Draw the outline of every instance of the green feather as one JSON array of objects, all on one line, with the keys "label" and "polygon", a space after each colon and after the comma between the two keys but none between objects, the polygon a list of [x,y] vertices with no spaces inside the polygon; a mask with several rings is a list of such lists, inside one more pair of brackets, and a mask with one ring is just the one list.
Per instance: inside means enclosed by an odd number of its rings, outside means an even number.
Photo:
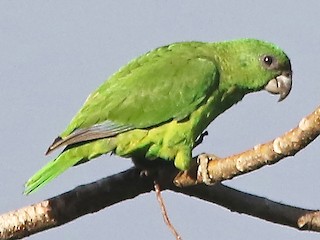
[{"label": "green feather", "polygon": [[[253,39],[243,39],[239,40],[216,43],[190,42],[176,43],[153,50],[133,60],[114,74],[89,96],[85,103],[66,128],[49,148],[49,152],[61,146],[67,146],[65,150],[55,159],[34,175],[26,184],[26,194],[30,193],[44,185],[70,167],[111,151],[122,157],[142,156],[150,160],[160,158],[165,160],[174,161],[175,166],[180,169],[185,169],[189,167],[195,140],[214,119],[220,114],[243,98],[245,94],[263,89],[270,80],[278,76],[284,71],[291,72],[290,61],[284,52],[273,44]],[[265,66],[261,59],[266,55],[271,56],[275,59],[274,66]]]},{"label": "green feather", "polygon": [[104,139],[97,140],[91,143],[86,143],[76,147],[71,146],[66,148],[58,157],[50,162],[41,169],[28,180],[24,192],[26,195],[40,188],[53,179],[62,173],[69,168],[77,164],[80,162],[84,162],[99,156],[104,153],[111,151],[115,146],[115,138],[106,138]]}]

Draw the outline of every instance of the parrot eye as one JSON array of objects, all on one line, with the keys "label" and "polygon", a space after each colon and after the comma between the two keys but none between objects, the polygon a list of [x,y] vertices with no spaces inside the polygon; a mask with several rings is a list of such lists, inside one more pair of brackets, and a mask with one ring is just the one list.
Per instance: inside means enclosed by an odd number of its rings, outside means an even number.
[{"label": "parrot eye", "polygon": [[271,65],[273,61],[272,57],[268,56],[265,56],[263,59],[264,63],[269,66]]},{"label": "parrot eye", "polygon": [[263,66],[267,69],[274,69],[278,67],[278,63],[275,57],[274,57],[270,55],[264,55],[261,59]]}]

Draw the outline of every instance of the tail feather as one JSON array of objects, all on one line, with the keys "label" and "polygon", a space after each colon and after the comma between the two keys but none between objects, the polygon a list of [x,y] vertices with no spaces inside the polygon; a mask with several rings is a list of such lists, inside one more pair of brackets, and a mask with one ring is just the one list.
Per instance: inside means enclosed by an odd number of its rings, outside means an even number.
[{"label": "tail feather", "polygon": [[106,138],[87,143],[79,146],[71,147],[67,147],[57,158],[50,162],[37,172],[26,182],[25,187],[24,194],[28,195],[29,194],[37,190],[47,184],[47,183],[61,174],[69,168],[81,162],[84,162],[96,157],[100,156],[102,154],[109,152],[115,148],[115,142],[113,138]]},{"label": "tail feather", "polygon": [[37,190],[48,183],[50,181],[55,178],[66,170],[74,165],[81,160],[82,160],[82,157],[80,157],[68,158],[68,154],[65,154],[65,152],[63,152],[54,160],[50,162],[41,169],[36,173],[26,182],[25,187],[24,194],[28,195],[29,194]]}]

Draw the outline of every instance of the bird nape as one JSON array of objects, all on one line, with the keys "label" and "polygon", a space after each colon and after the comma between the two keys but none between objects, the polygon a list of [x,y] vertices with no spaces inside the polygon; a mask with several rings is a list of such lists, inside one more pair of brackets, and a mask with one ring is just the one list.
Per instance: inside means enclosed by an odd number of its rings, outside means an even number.
[{"label": "bird nape", "polygon": [[52,161],[47,164],[28,180],[25,187],[25,194],[28,194],[43,186],[69,168],[77,164],[86,162],[103,154],[111,152],[124,157],[130,157],[138,154],[151,161],[159,158],[165,161],[173,161],[177,168],[183,170],[188,169],[192,158],[192,150],[198,137],[215,118],[243,98],[246,94],[259,91],[264,89],[273,94],[279,94],[282,101],[290,93],[292,81],[292,73],[290,61],[286,54],[278,47],[271,43],[254,39],[240,39],[238,40],[212,43],[200,42],[179,42],[155,49],[131,61],[115,73],[89,96],[82,107],[65,129],[48,149],[48,153],[64,145],[64,150]]}]

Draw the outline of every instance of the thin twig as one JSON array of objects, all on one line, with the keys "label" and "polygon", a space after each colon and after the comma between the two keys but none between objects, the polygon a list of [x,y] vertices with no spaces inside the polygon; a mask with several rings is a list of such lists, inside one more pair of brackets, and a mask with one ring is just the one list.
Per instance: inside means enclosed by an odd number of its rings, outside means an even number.
[{"label": "thin twig", "polygon": [[178,233],[173,225],[170,220],[168,216],[164,201],[162,197],[161,192],[160,186],[155,180],[154,183],[154,188],[159,205],[161,209],[161,211],[164,221],[174,236],[175,236],[176,240],[182,240],[182,239],[179,233]]}]

